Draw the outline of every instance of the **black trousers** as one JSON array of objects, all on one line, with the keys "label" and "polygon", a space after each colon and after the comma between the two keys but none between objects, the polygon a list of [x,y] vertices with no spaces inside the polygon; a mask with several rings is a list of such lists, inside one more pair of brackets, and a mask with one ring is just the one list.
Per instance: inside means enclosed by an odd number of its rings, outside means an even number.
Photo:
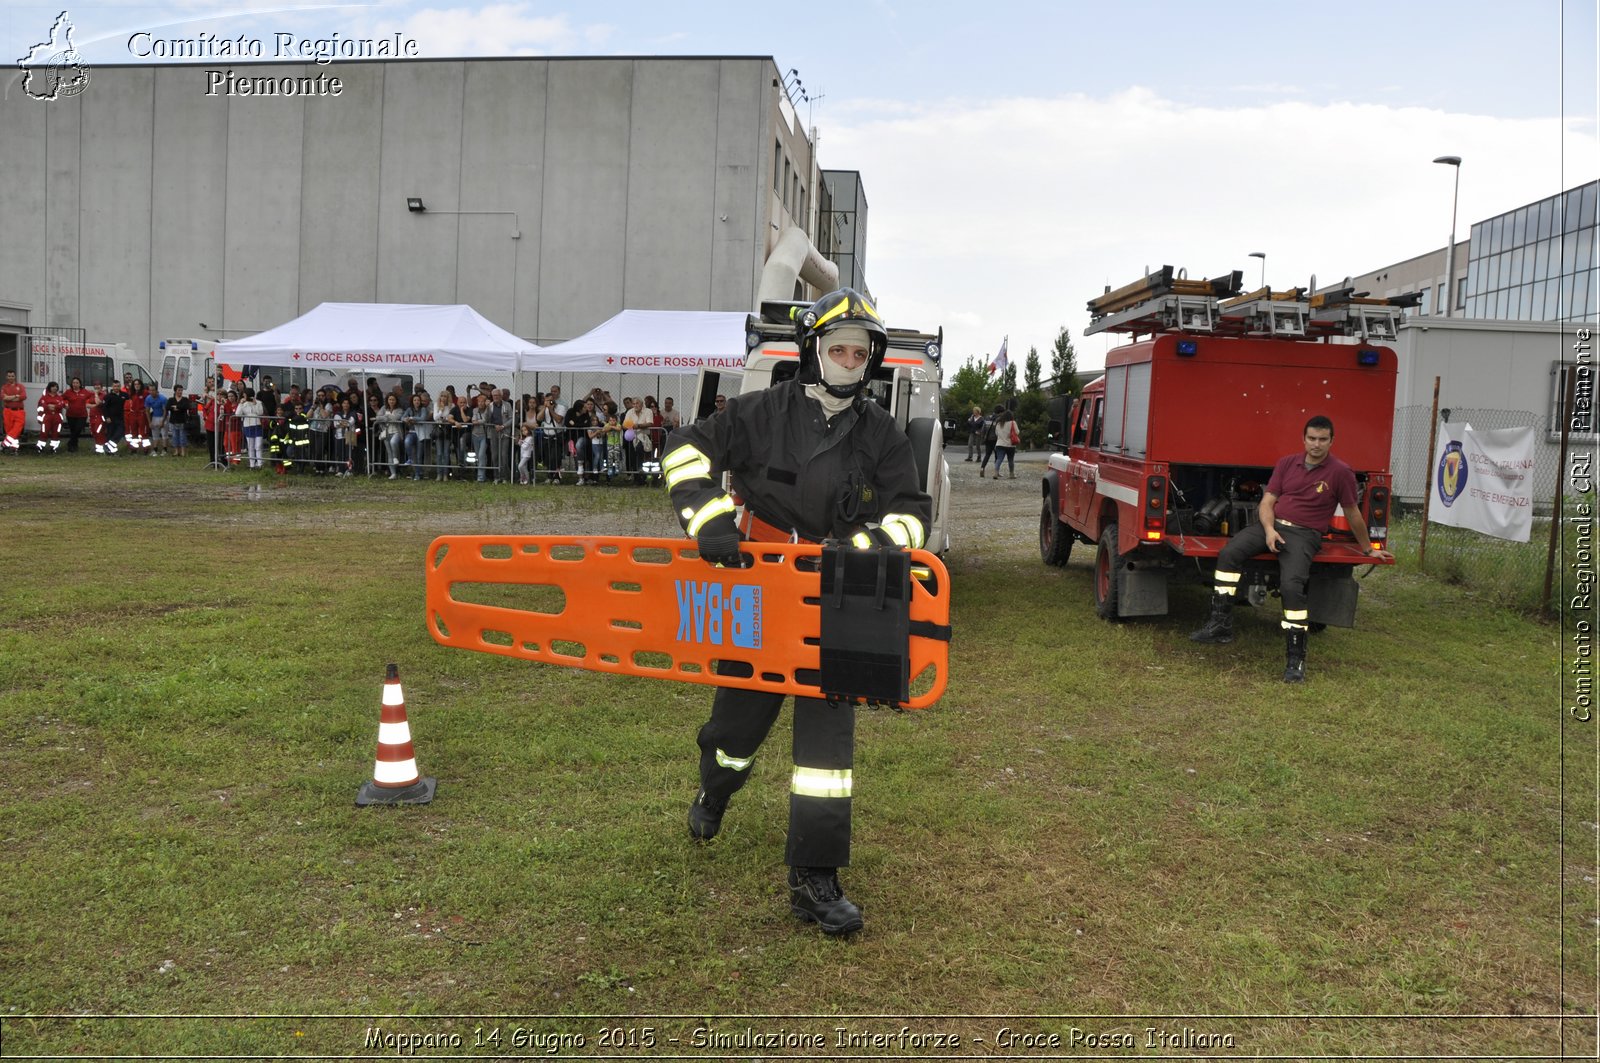
[{"label": "black trousers", "polygon": [[[790,813],[785,863],[797,867],[843,867],[849,863],[851,824],[851,773],[853,762],[855,707],[851,704],[796,697],[794,703]],[[784,699],[782,695],[724,687],[716,691],[710,719],[699,731],[701,785],[712,799],[727,800],[747,783],[752,760],[777,718]]]},{"label": "black trousers", "polygon": [[87,434],[87,418],[79,418],[67,417],[65,421],[69,434],[67,444],[68,452],[77,452],[79,437]]},{"label": "black trousers", "polygon": [[[1322,535],[1314,529],[1278,522],[1274,526],[1284,540],[1277,554],[1280,573],[1280,588],[1286,625],[1305,627],[1308,605],[1308,587],[1312,562],[1321,545]],[[1233,537],[1220,553],[1216,565],[1218,591],[1226,593],[1222,588],[1228,584],[1223,574],[1239,574],[1250,557],[1267,550],[1265,529],[1256,521]]]}]

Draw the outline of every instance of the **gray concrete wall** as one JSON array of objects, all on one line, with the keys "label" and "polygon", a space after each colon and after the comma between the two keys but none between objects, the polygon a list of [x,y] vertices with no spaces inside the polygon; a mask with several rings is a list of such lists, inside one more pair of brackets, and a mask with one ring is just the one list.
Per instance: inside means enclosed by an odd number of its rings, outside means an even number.
[{"label": "gray concrete wall", "polygon": [[[252,242],[262,234],[260,228],[233,229],[239,221],[230,209],[242,207],[242,195],[229,196],[229,173],[240,171],[230,157],[232,124],[245,125],[221,98],[202,98],[197,106],[188,105],[200,88],[199,71],[191,68],[154,69],[153,136],[147,296],[152,315],[151,338],[195,336],[199,320],[218,325],[211,317],[227,315],[223,301],[226,286],[225,233]],[[145,336],[115,337],[143,353]],[[266,216],[258,202],[245,218]],[[254,114],[262,114],[266,101],[239,101],[254,103]],[[90,108],[100,107],[101,99],[83,96]],[[100,329],[90,328],[90,337],[103,338]],[[274,115],[290,112],[281,106],[270,109]]]},{"label": "gray concrete wall", "polygon": [[[42,258],[36,246],[10,238],[9,228],[15,217],[8,212],[0,215],[0,228],[6,232],[0,243],[0,257],[33,265],[39,274],[39,284],[6,293],[34,306],[33,324],[78,326],[86,324],[80,312],[81,212],[85,161],[83,155],[84,108],[81,95],[49,109],[42,152],[37,145],[18,145],[20,155],[44,158],[45,239]],[[90,165],[110,165],[112,160],[90,156]],[[0,154],[12,154],[8,146],[0,146]],[[123,321],[107,323],[122,328]],[[128,331],[129,339],[136,339],[136,333]]]},{"label": "gray concrete wall", "polygon": [[766,64],[722,59],[720,63],[715,190],[714,195],[710,310],[756,309],[753,304],[767,252],[766,233],[770,231],[762,190],[770,185],[771,145],[769,94],[772,71]]},{"label": "gray concrete wall", "polygon": [[[0,107],[0,225],[4,225],[7,241],[19,245],[13,254],[0,253],[0,301],[24,303],[29,313],[17,315],[26,319],[36,309],[49,275],[44,266],[50,241],[47,213],[50,167],[46,130],[51,111],[46,108]],[[75,122],[78,110],[74,106],[70,113]],[[36,294],[24,299],[24,291]]]},{"label": "gray concrete wall", "polygon": [[[770,59],[631,59],[436,61],[231,67],[241,77],[338,76],[341,96],[262,97],[206,95],[206,67],[97,67],[89,90],[72,99],[44,103],[16,92],[0,100],[0,299],[30,306],[30,324],[83,326],[91,339],[126,342],[143,354],[163,337],[202,334],[197,323],[244,332],[271,327],[327,301],[468,302],[502,327],[542,343],[578,335],[625,307],[750,310],[772,229],[771,164],[774,129],[776,68]],[[421,196],[431,210],[417,215],[405,209],[408,196]]]},{"label": "gray concrete wall", "polygon": [[459,203],[437,205],[465,210],[509,211],[513,214],[462,215],[457,298],[518,335],[532,335],[536,330],[539,310],[545,158],[546,91],[549,63],[485,63],[468,65],[465,98],[474,102],[462,115],[461,192]]},{"label": "gray concrete wall", "polygon": [[[1394,345],[1399,361],[1396,408],[1431,411],[1434,377],[1440,380],[1439,407],[1452,410],[1454,423],[1471,418],[1455,411],[1482,410],[1529,414],[1528,418],[1502,418],[1503,423],[1476,423],[1475,428],[1496,428],[1511,423],[1532,423],[1535,427],[1536,480],[1553,486],[1559,465],[1559,441],[1549,436],[1554,364],[1565,358],[1570,362],[1568,347],[1576,326],[1547,323],[1427,318],[1403,324]],[[1420,499],[1426,489],[1429,418],[1411,412],[1396,425],[1394,466],[1396,495],[1406,499]],[[1413,438],[1406,438],[1400,429],[1410,427]]]},{"label": "gray concrete wall", "polygon": [[[76,252],[80,320],[90,337],[130,338],[136,349],[147,350],[151,327],[152,234],[154,230],[153,161],[156,95],[153,69],[132,69],[117,77],[119,91],[83,95],[78,213],[79,228]],[[178,218],[162,217],[161,228],[180,222]],[[188,122],[191,115],[174,118],[175,122]],[[70,211],[72,203],[61,204]]]}]

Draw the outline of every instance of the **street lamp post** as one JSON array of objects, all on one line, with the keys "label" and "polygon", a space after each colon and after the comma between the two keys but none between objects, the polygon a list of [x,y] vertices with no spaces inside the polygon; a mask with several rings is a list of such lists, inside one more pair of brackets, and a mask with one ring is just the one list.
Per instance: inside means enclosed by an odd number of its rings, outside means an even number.
[{"label": "street lamp post", "polygon": [[1453,317],[1456,285],[1454,273],[1457,210],[1459,190],[1459,173],[1462,160],[1459,156],[1448,155],[1435,158],[1432,162],[1451,166],[1455,172],[1452,206],[1452,217],[1447,255],[1447,273],[1445,287],[1445,317]]},{"label": "street lamp post", "polygon": [[1265,287],[1265,267],[1266,253],[1258,251],[1249,253],[1247,257],[1254,257],[1261,260],[1261,283],[1259,287]]}]

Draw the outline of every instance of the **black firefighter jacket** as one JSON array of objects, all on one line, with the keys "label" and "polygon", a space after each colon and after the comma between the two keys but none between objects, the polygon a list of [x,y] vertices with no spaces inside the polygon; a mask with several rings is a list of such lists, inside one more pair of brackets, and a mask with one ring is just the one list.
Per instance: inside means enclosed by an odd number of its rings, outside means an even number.
[{"label": "black firefighter jacket", "polygon": [[[791,379],[752,394],[733,396],[722,412],[672,432],[662,464],[675,510],[686,530],[695,535],[704,519],[732,508],[720,486],[722,470],[731,471],[733,491],[750,511],[767,523],[810,540],[847,539],[868,522],[915,524],[914,546],[923,546],[932,514],[931,498],[922,489],[910,443],[887,412],[865,396],[829,421],[820,403],[806,395],[803,385]],[[694,455],[675,452],[692,447]]]}]

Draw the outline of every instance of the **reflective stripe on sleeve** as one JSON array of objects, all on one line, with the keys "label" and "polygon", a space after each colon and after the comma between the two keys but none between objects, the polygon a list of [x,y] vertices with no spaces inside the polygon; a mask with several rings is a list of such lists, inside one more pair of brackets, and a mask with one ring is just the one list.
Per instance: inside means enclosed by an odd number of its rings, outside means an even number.
[{"label": "reflective stripe on sleeve", "polygon": [[926,533],[922,522],[914,516],[908,514],[890,513],[883,518],[880,525],[887,534],[902,546],[911,549],[920,549],[926,541]]},{"label": "reflective stripe on sleeve", "polygon": [[753,758],[740,758],[732,757],[719,747],[714,755],[719,766],[737,771],[744,771],[749,769],[753,762]]},{"label": "reflective stripe on sleeve", "polygon": [[791,792],[797,795],[827,798],[850,798],[852,789],[852,773],[850,769],[834,770],[807,768],[796,765],[794,769],[791,785]]},{"label": "reflective stripe on sleeve", "polygon": [[[667,490],[671,490],[684,480],[710,479],[710,462],[705,457],[683,462],[669,469],[665,460],[661,462],[662,474],[666,480]],[[674,455],[680,455],[683,450],[674,451]]]},{"label": "reflective stripe on sleeve", "polygon": [[736,507],[731,497],[725,493],[703,506],[688,519],[686,530],[690,536],[696,536],[704,525],[710,520],[717,516],[725,513],[731,515]]}]

